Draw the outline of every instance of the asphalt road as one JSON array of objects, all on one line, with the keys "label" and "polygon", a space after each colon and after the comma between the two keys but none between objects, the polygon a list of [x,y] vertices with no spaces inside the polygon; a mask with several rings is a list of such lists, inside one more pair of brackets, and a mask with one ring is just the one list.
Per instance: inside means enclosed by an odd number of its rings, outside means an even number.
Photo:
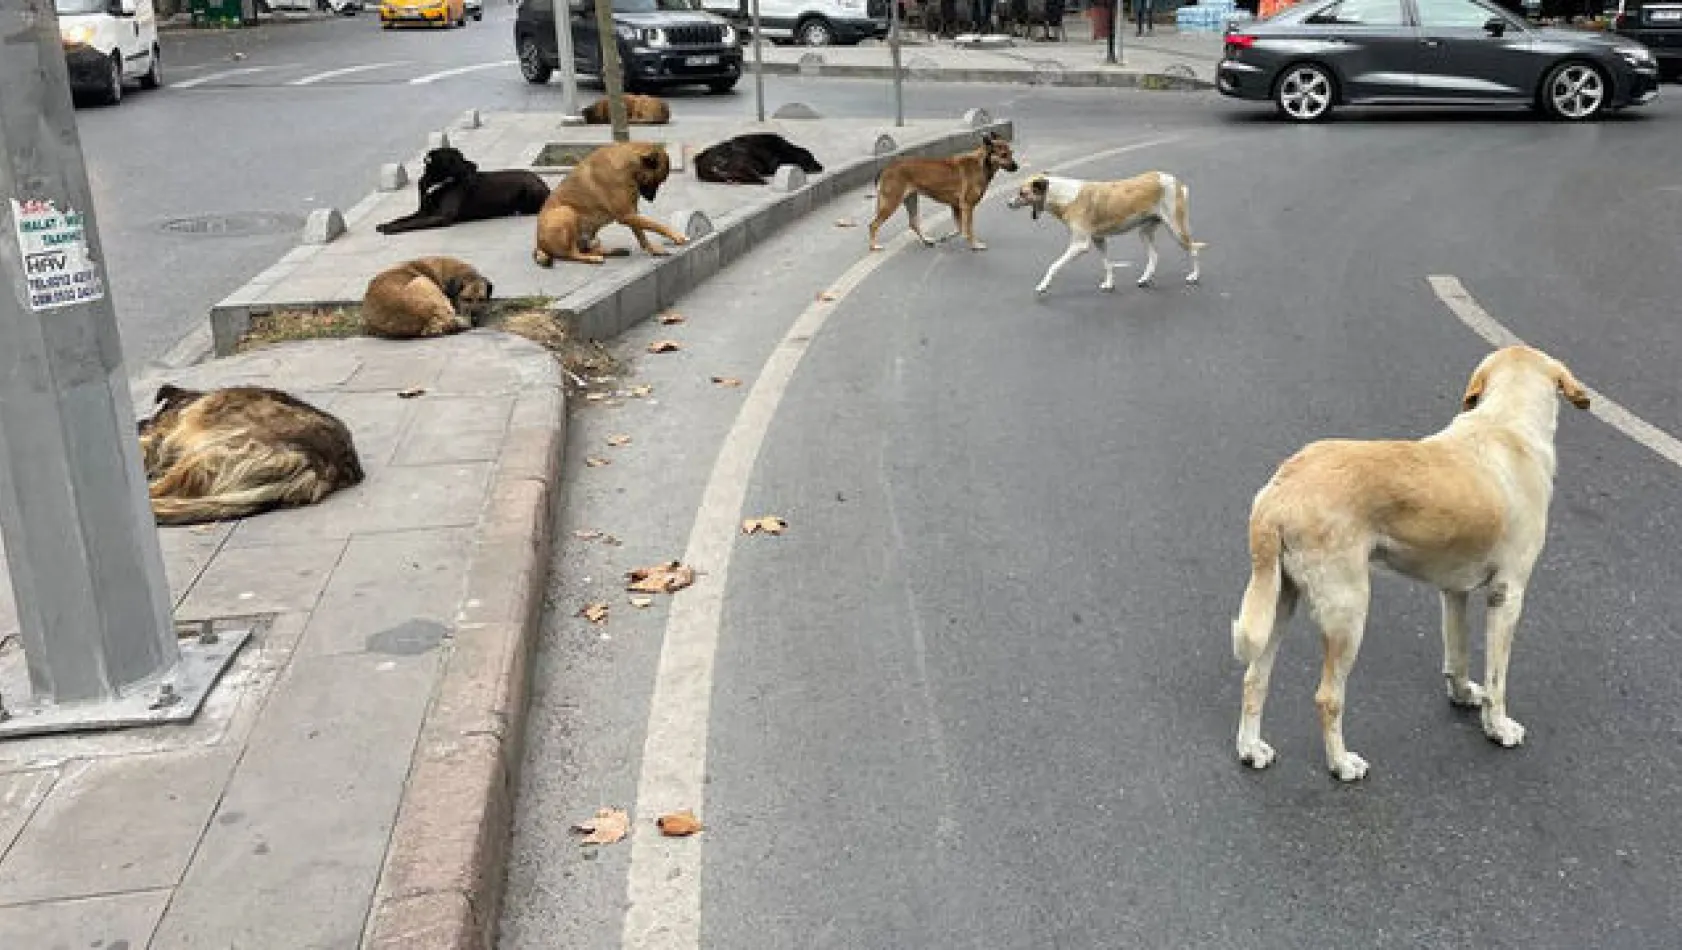
[{"label": "asphalt road", "polygon": [[[905,248],[828,303],[815,298],[864,256],[863,195],[817,214],[683,302],[687,324],[638,328],[620,346],[652,396],[581,405],[569,435],[568,496],[534,698],[501,947],[941,948],[1673,947],[1682,924],[1682,655],[1677,652],[1682,491],[1674,465],[1596,418],[1562,406],[1552,527],[1520,624],[1509,696],[1528,743],[1502,751],[1442,695],[1436,595],[1382,574],[1350,691],[1345,733],[1373,770],[1354,787],[1326,775],[1312,700],[1320,645],[1303,618],[1286,638],[1263,730],[1281,757],[1267,772],[1246,770],[1234,757],[1240,675],[1228,630],[1248,573],[1243,526],[1251,497],[1282,458],[1317,437],[1420,437],[1445,425],[1486,345],[1433,294],[1429,275],[1455,275],[1493,317],[1662,430],[1682,435],[1678,387],[1682,174],[1662,159],[1682,117],[1676,95],[1643,112],[1581,129],[1516,118],[1386,113],[1291,129],[1259,110],[1206,98],[975,89],[952,93],[1018,120],[1021,157],[1033,168],[1097,154],[1068,173],[1111,178],[1162,167],[1189,182],[1193,233],[1208,244],[1200,287],[1183,285],[1183,258],[1166,241],[1156,288],[1136,289],[1137,242],[1111,242],[1132,265],[1107,295],[1095,256],[1075,261],[1041,301],[1031,289],[1067,240],[1056,223],[1005,210],[998,185],[978,218],[991,250]],[[623,571],[684,555],[696,522],[723,526],[695,587],[640,610],[625,600]],[[633,841],[582,849],[567,828],[605,805],[633,809]],[[700,837],[662,844],[649,811],[688,804],[708,825]],[[678,788],[695,769],[699,801],[637,803],[638,788]],[[672,896],[630,908],[637,924],[672,928],[642,944],[624,934],[629,893]],[[783,537],[737,536],[736,518],[784,516]],[[699,894],[699,938],[687,939],[685,893]],[[597,599],[612,605],[603,626],[574,615]],[[653,337],[681,339],[680,353],[643,355]]]}]

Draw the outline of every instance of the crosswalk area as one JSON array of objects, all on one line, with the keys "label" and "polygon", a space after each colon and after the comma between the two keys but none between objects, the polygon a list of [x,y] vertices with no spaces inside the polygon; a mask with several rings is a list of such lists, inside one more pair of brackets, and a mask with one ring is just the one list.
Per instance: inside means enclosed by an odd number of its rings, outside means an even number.
[{"label": "crosswalk area", "polygon": [[325,68],[323,64],[229,65],[223,62],[177,69],[166,87],[181,90],[242,88],[317,87],[360,85],[403,85],[424,86],[502,70],[510,81],[519,82],[518,61],[512,57],[450,66],[442,64],[403,60],[371,62]]}]

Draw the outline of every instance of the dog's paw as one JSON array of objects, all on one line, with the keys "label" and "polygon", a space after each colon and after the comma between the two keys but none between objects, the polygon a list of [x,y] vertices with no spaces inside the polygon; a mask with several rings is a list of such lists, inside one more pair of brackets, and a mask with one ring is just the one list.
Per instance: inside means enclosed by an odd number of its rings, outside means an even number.
[{"label": "dog's paw", "polygon": [[1149,276],[1141,277],[1136,281],[1136,286],[1143,288],[1149,287],[1153,284],[1154,278]]},{"label": "dog's paw", "polygon": [[1475,682],[1466,680],[1457,685],[1452,678],[1445,677],[1446,690],[1451,703],[1459,707],[1472,708],[1481,708],[1484,701],[1484,690]]},{"label": "dog's paw", "polygon": [[1113,292],[1115,288],[1115,284],[1113,280],[1105,280],[1098,285],[1098,289],[1103,292]]},{"label": "dog's paw", "polygon": [[1195,273],[1186,275],[1185,282],[1189,285],[1197,285],[1200,281],[1200,275]]},{"label": "dog's paw", "polygon": [[1048,290],[1048,285],[1042,284],[1035,287],[1035,294],[1038,296],[1044,296]]},{"label": "dog's paw", "polygon": [[1513,748],[1522,744],[1526,734],[1523,726],[1515,720],[1504,716],[1496,717],[1486,705],[1483,716],[1483,728],[1487,737],[1505,748]]},{"label": "dog's paw", "polygon": [[882,245],[878,244],[872,244],[868,247],[870,252],[878,252],[884,249]]},{"label": "dog's paw", "polygon": [[1271,746],[1260,739],[1250,741],[1240,740],[1238,744],[1238,755],[1241,762],[1246,765],[1258,770],[1267,768],[1274,760],[1276,756],[1275,750]]},{"label": "dog's paw", "polygon": [[536,264],[541,267],[548,268],[552,266],[554,258],[540,250],[533,252],[533,259]]},{"label": "dog's paw", "polygon": [[974,242],[970,244],[973,251],[984,251],[988,249],[988,245],[981,242]]},{"label": "dog's paw", "polygon": [[1328,763],[1330,772],[1342,782],[1354,782],[1364,778],[1369,768],[1368,763],[1361,757],[1351,752],[1345,752],[1342,760]]},{"label": "dog's paw", "polygon": [[668,239],[669,243],[675,246],[682,246],[689,243],[689,238],[680,235]]}]

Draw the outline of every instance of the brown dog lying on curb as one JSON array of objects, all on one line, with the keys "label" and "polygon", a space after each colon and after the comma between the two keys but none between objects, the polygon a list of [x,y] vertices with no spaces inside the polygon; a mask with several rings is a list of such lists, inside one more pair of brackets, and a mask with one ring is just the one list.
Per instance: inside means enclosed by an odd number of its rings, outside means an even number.
[{"label": "brown dog lying on curb", "polygon": [[977,240],[974,233],[974,209],[982,199],[996,172],[1002,170],[1013,172],[1018,168],[1009,142],[990,132],[984,134],[977,150],[946,158],[902,158],[889,163],[880,174],[877,184],[877,212],[869,228],[870,251],[882,250],[877,235],[881,226],[902,204],[906,207],[912,231],[928,246],[935,244],[921,231],[917,195],[926,195],[952,209],[960,233],[974,250],[986,250],[986,245]]},{"label": "brown dog lying on curb", "polygon": [[[627,123],[635,125],[662,125],[669,123],[671,114],[668,104],[660,98],[626,92],[623,97],[627,116]],[[603,97],[581,111],[586,124],[600,125],[611,124],[610,101]]]},{"label": "brown dog lying on curb", "polygon": [[361,315],[365,333],[392,340],[438,336],[470,330],[493,292],[493,285],[470,264],[455,258],[439,256],[416,259],[393,266],[375,276],[370,282],[364,296]]},{"label": "brown dog lying on curb", "polygon": [[547,268],[557,259],[600,265],[608,254],[623,254],[623,250],[603,248],[596,235],[603,226],[616,222],[631,229],[641,247],[652,256],[665,256],[667,252],[650,243],[645,231],[655,231],[676,246],[688,243],[686,238],[666,225],[638,212],[638,198],[653,201],[670,172],[670,161],[663,144],[633,141],[602,146],[583,158],[551,194],[538,216],[534,261]]},{"label": "brown dog lying on curb", "polygon": [[[1240,760],[1260,770],[1274,759],[1274,750],[1261,739],[1261,717],[1282,628],[1302,595],[1322,631],[1325,656],[1317,697],[1328,768],[1345,782],[1362,779],[1369,765],[1344,745],[1342,726],[1346,683],[1362,639],[1369,605],[1370,561],[1441,590],[1443,673],[1450,702],[1481,710],[1483,732],[1502,747],[1518,746],[1525,729],[1507,715],[1507,672],[1512,642],[1531,571],[1543,547],[1556,467],[1557,394],[1587,410],[1590,395],[1564,364],[1528,346],[1510,346],[1488,355],[1475,370],[1463,395],[1463,411],[1438,433],[1418,441],[1325,440],[1311,444],[1283,463],[1254,500],[1248,528],[1252,571],[1232,632],[1235,655],[1247,665],[1237,746]],[[1470,681],[1466,617],[1469,593],[1487,589],[1485,687]]]},{"label": "brown dog lying on curb", "polygon": [[185,525],[246,517],[274,509],[316,504],[332,492],[358,484],[365,478],[350,432],[340,420],[286,393],[267,388],[241,387],[202,392],[165,384],[156,394],[157,412],[137,425],[154,518],[159,525]]},{"label": "brown dog lying on curb", "polygon": [[1188,217],[1189,196],[1185,184],[1166,172],[1153,171],[1120,181],[1090,181],[1035,174],[1006,202],[1009,208],[1030,207],[1035,220],[1046,211],[1065,224],[1070,233],[1069,245],[1061,257],[1049,266],[1035,292],[1044,294],[1054,276],[1074,258],[1095,246],[1103,256],[1104,278],[1098,289],[1106,292],[1114,289],[1113,263],[1107,255],[1106,238],[1137,229],[1149,257],[1137,285],[1144,287],[1152,282],[1158,261],[1155,240],[1157,226],[1164,225],[1188,254],[1192,263],[1185,281],[1196,284],[1200,277],[1198,252],[1207,245],[1191,240]]}]

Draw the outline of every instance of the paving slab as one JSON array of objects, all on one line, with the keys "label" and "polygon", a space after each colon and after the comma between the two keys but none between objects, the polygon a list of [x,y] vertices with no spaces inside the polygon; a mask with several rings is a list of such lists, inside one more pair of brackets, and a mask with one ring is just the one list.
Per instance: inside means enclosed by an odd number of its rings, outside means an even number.
[{"label": "paving slab", "polygon": [[[361,338],[293,343],[185,368],[152,367],[130,383],[143,399],[161,380],[204,389],[239,382],[300,392],[341,417],[371,455],[366,481],[310,508],[274,512],[232,524],[159,529],[178,619],[256,615],[254,634],[194,721],[179,725],[0,742],[0,947],[263,948],[330,950],[387,944],[404,908],[469,907],[495,910],[500,884],[492,849],[462,849],[459,842],[505,839],[511,771],[517,766],[526,650],[536,627],[564,424],[561,369],[548,352],[522,339],[483,330],[442,339],[398,344]],[[471,914],[429,917],[429,946],[470,947]],[[0,684],[12,699],[23,680],[21,650],[0,641]],[[9,595],[0,599],[0,631],[17,629]],[[419,381],[427,391],[411,399],[397,395]]]},{"label": "paving slab", "polygon": [[[707,215],[715,232],[676,248],[651,235],[670,255],[653,258],[637,247],[628,229],[612,224],[601,234],[606,244],[631,249],[630,255],[595,265],[560,262],[546,269],[532,261],[535,217],[501,219],[388,236],[374,230],[379,223],[414,212],[417,200],[414,186],[393,192],[374,191],[345,214],[348,232],[326,245],[300,247],[213,307],[210,317],[215,352],[228,355],[255,316],[279,310],[357,304],[374,274],[393,264],[423,256],[454,256],[472,263],[492,281],[498,299],[541,298],[572,318],[579,332],[593,338],[609,338],[671,303],[757,241],[843,192],[869,184],[882,162],[896,154],[948,154],[971,147],[981,130],[961,125],[958,115],[947,121],[917,121],[900,128],[885,120],[833,119],[752,121],[684,118],[680,109],[670,125],[633,127],[633,139],[666,143],[676,167],[654,202],[644,202],[644,212],[668,223],[693,210]],[[599,126],[564,126],[558,113],[487,113],[478,129],[450,129],[452,144],[486,169],[531,168],[555,184],[566,170],[535,164],[548,143],[575,143],[592,147],[611,141],[611,129]],[[811,151],[826,168],[794,191],[702,182],[694,177],[692,155],[708,145],[747,132],[777,132]],[[315,369],[308,383],[337,386],[343,366],[337,363]],[[890,135],[898,148],[888,156],[877,155],[876,144],[881,135]],[[406,162],[411,179],[418,179],[424,159],[424,148]],[[1009,137],[1012,127],[1006,121],[988,127]]]}]

